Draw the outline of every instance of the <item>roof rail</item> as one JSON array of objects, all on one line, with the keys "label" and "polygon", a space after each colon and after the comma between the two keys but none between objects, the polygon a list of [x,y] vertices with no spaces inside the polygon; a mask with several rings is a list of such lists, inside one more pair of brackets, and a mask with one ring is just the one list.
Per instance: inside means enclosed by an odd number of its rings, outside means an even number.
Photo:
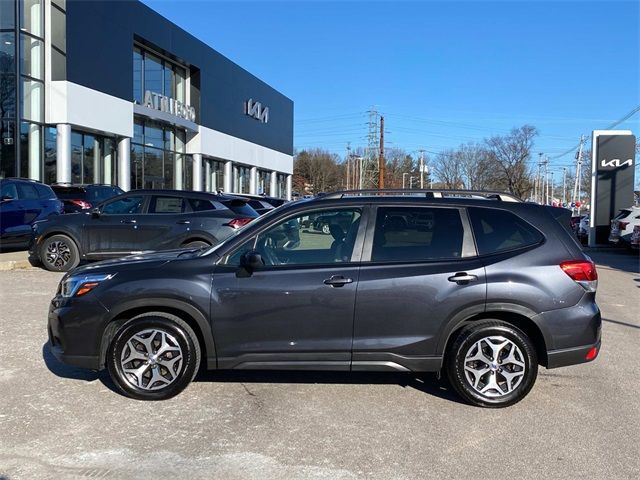
[{"label": "roof rail", "polygon": [[339,191],[322,195],[317,198],[323,199],[337,199],[352,196],[382,196],[386,195],[395,196],[423,196],[426,198],[439,198],[456,197],[460,198],[496,200],[511,202],[522,202],[522,200],[514,195],[506,192],[475,190],[443,189],[365,189],[361,190],[351,190]]}]

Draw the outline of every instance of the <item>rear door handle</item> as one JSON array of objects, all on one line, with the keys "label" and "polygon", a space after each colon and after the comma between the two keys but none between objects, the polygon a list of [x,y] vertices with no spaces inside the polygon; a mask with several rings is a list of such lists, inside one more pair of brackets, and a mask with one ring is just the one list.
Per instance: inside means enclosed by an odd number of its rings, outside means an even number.
[{"label": "rear door handle", "polygon": [[136,224],[137,222],[136,220],[128,219],[124,220],[122,220],[121,223],[126,224]]},{"label": "rear door handle", "polygon": [[181,225],[186,225],[192,223],[188,220],[180,220],[175,223]]},{"label": "rear door handle", "polygon": [[449,281],[457,283],[459,285],[463,285],[468,283],[472,281],[477,281],[478,277],[475,275],[468,274],[465,272],[460,272],[448,278]]},{"label": "rear door handle", "polygon": [[329,278],[325,280],[324,281],[323,283],[330,286],[334,288],[339,287],[341,287],[347,284],[353,283],[353,279],[349,278],[346,278],[340,275],[334,275]]}]

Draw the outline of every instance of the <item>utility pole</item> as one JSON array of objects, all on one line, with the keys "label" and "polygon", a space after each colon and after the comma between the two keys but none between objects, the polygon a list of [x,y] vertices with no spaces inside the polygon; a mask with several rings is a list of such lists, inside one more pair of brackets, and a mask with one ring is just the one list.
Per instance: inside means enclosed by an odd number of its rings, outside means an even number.
[{"label": "utility pole", "polygon": [[425,150],[421,149],[419,150],[420,156],[420,162],[419,166],[420,172],[420,188],[424,190],[424,151]]},{"label": "utility pole", "polygon": [[351,180],[350,169],[351,157],[350,150],[351,152],[350,142],[347,142],[346,152],[346,159],[347,179],[347,190],[349,190],[351,185]]},{"label": "utility pole", "polygon": [[554,179],[554,171],[550,172],[550,192],[549,205],[553,205],[554,199],[554,186],[555,188]]},{"label": "utility pole", "polygon": [[566,207],[567,200],[566,197],[566,167],[564,167],[562,168],[563,172],[563,186],[562,205],[564,207]]},{"label": "utility pole", "polygon": [[543,162],[544,170],[544,181],[543,185],[544,191],[544,204],[548,206],[549,196],[549,180],[548,163],[548,159],[546,156]]},{"label": "utility pole", "polygon": [[[584,135],[581,134],[579,148],[577,153],[576,151],[576,175],[572,199],[572,203],[576,203],[580,202],[581,180],[582,153],[584,139]],[[581,207],[576,207],[577,211],[577,215],[579,215]]]},{"label": "utility pole", "polygon": [[542,157],[543,153],[539,153],[539,157],[537,173],[535,184],[535,201],[539,203],[542,203],[542,198],[541,179],[541,175]]},{"label": "utility pole", "polygon": [[378,181],[378,189],[385,189],[385,169],[384,146],[384,116],[380,115],[380,138],[379,157],[378,174],[379,176]]}]

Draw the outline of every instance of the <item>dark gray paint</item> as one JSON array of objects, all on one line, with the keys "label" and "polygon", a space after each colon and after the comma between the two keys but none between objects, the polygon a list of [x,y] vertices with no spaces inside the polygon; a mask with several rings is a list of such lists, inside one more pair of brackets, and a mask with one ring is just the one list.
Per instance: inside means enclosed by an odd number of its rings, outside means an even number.
[{"label": "dark gray paint", "polygon": [[[635,135],[601,135],[597,137],[596,158],[596,169],[597,179],[596,184],[594,224],[597,244],[607,244],[611,219],[617,215],[618,211],[633,204],[634,196],[633,192],[635,167]],[[619,167],[609,166],[609,162],[616,159],[623,163],[630,159],[632,164]],[[602,166],[603,160],[608,165]]]},{"label": "dark gray paint", "polygon": [[[199,92],[192,89],[192,101],[198,113],[197,124],[291,155],[293,151],[293,102],[213,49],[138,1],[113,1],[101,0],[89,1],[69,0],[67,4],[67,80],[132,102],[133,86],[133,66],[132,55],[134,39],[146,43],[154,49],[180,62],[194,67],[193,84],[199,84]],[[270,108],[269,122],[265,125],[243,113],[243,104],[249,97]],[[220,19],[212,19],[212,28]],[[197,3],[190,8],[199,8]]]}]

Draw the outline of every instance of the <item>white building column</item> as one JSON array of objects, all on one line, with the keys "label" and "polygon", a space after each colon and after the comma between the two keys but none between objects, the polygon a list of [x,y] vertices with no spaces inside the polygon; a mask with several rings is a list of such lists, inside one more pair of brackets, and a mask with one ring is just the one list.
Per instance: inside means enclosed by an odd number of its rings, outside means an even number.
[{"label": "white building column", "polygon": [[118,167],[117,171],[118,177],[118,186],[125,191],[129,191],[131,188],[131,149],[130,138],[125,137],[118,140]]},{"label": "white building column", "polygon": [[59,124],[56,126],[57,132],[56,157],[56,182],[61,183],[71,183],[71,126],[68,124]]},{"label": "white building column", "polygon": [[257,190],[257,167],[253,166],[255,167],[251,167],[250,172],[250,192],[248,193],[255,195],[258,193]]},{"label": "white building column", "polygon": [[287,175],[286,182],[286,199],[290,201],[292,198],[292,175]]},{"label": "white building column", "polygon": [[204,191],[209,192],[211,192],[213,187],[211,182],[212,178],[211,173],[211,162],[209,161],[204,161]]},{"label": "white building column", "polygon": [[271,172],[270,185],[270,190],[269,195],[273,197],[277,197],[277,185],[278,187],[277,180],[277,174],[276,170]]},{"label": "white building column", "polygon": [[227,161],[224,165],[224,178],[223,187],[224,193],[232,193],[233,177],[233,162]]},{"label": "white building column", "polygon": [[28,177],[35,180],[42,181],[41,163],[41,126],[33,123],[28,126],[28,156],[29,160],[28,165]]},{"label": "white building column", "polygon": [[202,191],[203,186],[202,169],[202,154],[193,154],[193,183],[192,187],[193,191]]}]

